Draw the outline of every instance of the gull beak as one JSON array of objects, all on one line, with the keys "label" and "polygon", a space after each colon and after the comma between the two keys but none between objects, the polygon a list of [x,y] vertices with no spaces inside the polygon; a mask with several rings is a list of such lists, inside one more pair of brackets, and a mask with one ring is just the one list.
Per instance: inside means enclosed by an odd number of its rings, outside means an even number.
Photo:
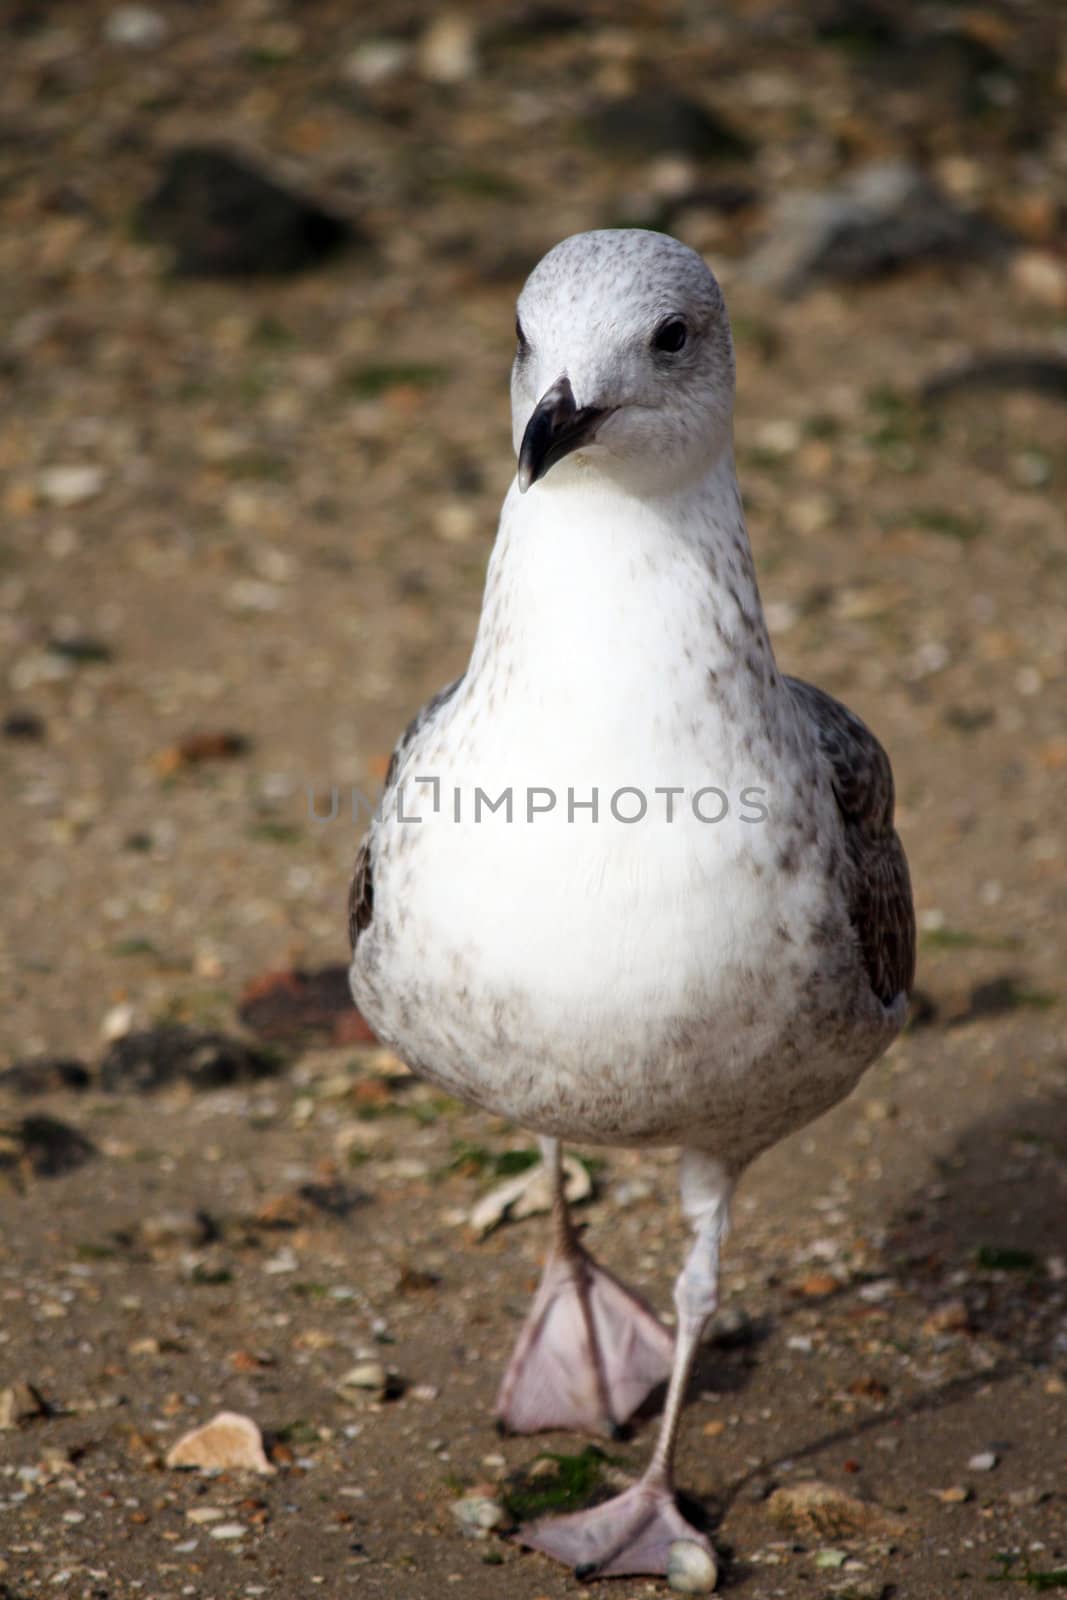
[{"label": "gull beak", "polygon": [[610,413],[610,408],[577,407],[569,378],[563,376],[543,395],[527,423],[518,457],[518,487],[523,494],[559,461],[583,445],[592,441],[600,424]]}]

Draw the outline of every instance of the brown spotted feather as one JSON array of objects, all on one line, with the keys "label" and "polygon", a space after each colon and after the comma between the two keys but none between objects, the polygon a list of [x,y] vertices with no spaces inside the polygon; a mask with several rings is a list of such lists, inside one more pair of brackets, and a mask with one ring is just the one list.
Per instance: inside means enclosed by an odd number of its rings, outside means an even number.
[{"label": "brown spotted feather", "polygon": [[873,993],[888,1007],[900,993],[909,993],[914,979],[916,932],[909,873],[903,848],[893,826],[894,790],[891,766],[883,747],[862,720],[828,693],[801,680],[788,677],[784,680],[812,725],[819,747],[831,767],[834,791],[843,820],[845,840],[852,868],[849,910]]},{"label": "brown spotted feather", "polygon": [[348,897],[348,923],[351,949],[354,953],[360,935],[370,924],[373,914],[374,897],[371,852],[372,837],[369,832],[361,844],[356,859]]},{"label": "brown spotted feather", "polygon": [[[374,906],[374,891],[373,882],[375,831],[373,823],[362,842],[356,858],[348,898],[348,918],[350,945],[354,953],[360,935],[371,923]],[[435,694],[416,714],[406,728],[392,753],[385,780],[385,794],[391,789],[397,776],[402,758],[415,739],[433,718],[453,697],[463,680],[462,675]]]}]

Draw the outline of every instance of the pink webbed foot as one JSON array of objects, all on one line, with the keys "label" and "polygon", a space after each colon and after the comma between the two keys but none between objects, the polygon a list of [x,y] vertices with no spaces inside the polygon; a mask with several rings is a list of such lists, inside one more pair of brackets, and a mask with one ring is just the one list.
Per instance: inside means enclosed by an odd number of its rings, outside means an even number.
[{"label": "pink webbed foot", "polygon": [[[643,1479],[614,1498],[585,1511],[543,1519],[522,1526],[515,1536],[519,1542],[574,1568],[577,1578],[635,1575],[666,1575],[684,1560],[706,1562],[709,1589],[715,1581],[714,1553],[708,1539],[682,1517],[668,1488]],[[687,1547],[696,1545],[704,1557]]]},{"label": "pink webbed foot", "polygon": [[655,1387],[670,1375],[674,1339],[646,1304],[597,1263],[575,1242],[565,1251],[555,1251],[546,1264],[539,1288],[500,1388],[495,1412],[502,1431],[528,1433],[551,1429],[577,1430],[615,1436]]}]

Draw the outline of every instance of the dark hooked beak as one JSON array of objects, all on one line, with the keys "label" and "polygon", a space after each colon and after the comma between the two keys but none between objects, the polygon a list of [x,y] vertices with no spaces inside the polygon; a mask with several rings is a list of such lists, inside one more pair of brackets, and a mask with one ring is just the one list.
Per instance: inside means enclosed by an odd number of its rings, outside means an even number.
[{"label": "dark hooked beak", "polygon": [[599,425],[609,413],[608,409],[576,406],[570,380],[564,375],[544,394],[528,421],[519,452],[517,477],[520,492],[524,493],[564,457],[593,439]]}]

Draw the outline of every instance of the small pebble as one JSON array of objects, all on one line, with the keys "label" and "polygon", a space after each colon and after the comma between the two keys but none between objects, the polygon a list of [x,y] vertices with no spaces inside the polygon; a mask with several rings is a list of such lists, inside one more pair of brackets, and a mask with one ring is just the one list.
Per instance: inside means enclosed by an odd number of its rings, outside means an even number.
[{"label": "small pebble", "polygon": [[452,1504],[451,1511],[466,1536],[478,1539],[485,1539],[490,1531],[501,1525],[505,1519],[503,1507],[496,1501],[486,1496],[470,1495]]},{"label": "small pebble", "polygon": [[1014,286],[1028,299],[1053,309],[1067,308],[1067,267],[1052,251],[1028,250],[1018,253],[1012,261],[1010,275]]},{"label": "small pebble", "polygon": [[898,1288],[895,1280],[890,1278],[883,1278],[862,1285],[858,1291],[859,1298],[867,1303],[876,1304],[883,1302],[893,1296]]},{"label": "small pebble", "polygon": [[253,578],[241,578],[232,582],[227,592],[227,603],[231,610],[238,612],[270,612],[278,609],[282,599],[281,593],[276,585]]},{"label": "small pebble", "polygon": [[473,25],[468,18],[458,13],[443,11],[428,26],[418,41],[416,59],[419,72],[428,81],[439,84],[457,84],[472,78],[477,70],[477,58]]},{"label": "small pebble", "polygon": [[706,1548],[694,1540],[678,1540],[671,1545],[668,1556],[667,1575],[669,1587],[676,1592],[688,1594],[707,1594],[715,1590],[718,1574],[715,1560]]},{"label": "small pebble", "polygon": [[81,504],[96,497],[104,486],[105,476],[102,468],[91,464],[77,465],[55,465],[44,469],[38,474],[37,487],[42,497],[51,504],[62,507],[69,507]]},{"label": "small pebble", "polygon": [[932,1311],[923,1322],[923,1334],[932,1335],[951,1332],[966,1331],[969,1326],[969,1312],[966,1304],[960,1297],[943,1303]]},{"label": "small pebble", "polygon": [[346,81],[365,88],[372,88],[389,81],[401,73],[408,64],[411,52],[407,42],[398,38],[384,37],[369,40],[354,50],[342,64],[342,75]]},{"label": "small pebble", "polygon": [[955,1485],[944,1489],[931,1490],[930,1493],[943,1504],[950,1505],[963,1504],[971,1498],[971,1489],[961,1485]]},{"label": "small pebble", "polygon": [[969,1470],[980,1472],[988,1472],[993,1470],[998,1462],[998,1458],[994,1451],[986,1451],[973,1455],[967,1463]]},{"label": "small pebble", "polygon": [[299,1266],[299,1260],[291,1247],[285,1246],[265,1261],[262,1265],[263,1272],[268,1275],[282,1275],[296,1271]]},{"label": "small pebble", "polygon": [[126,1036],[133,1028],[136,1014],[133,1006],[128,1002],[119,1002],[106,1013],[101,1023],[100,1036],[106,1042],[112,1042]]},{"label": "small pebble", "polygon": [[339,1387],[375,1391],[384,1391],[387,1385],[388,1377],[385,1366],[379,1361],[368,1360],[355,1364],[339,1381]]},{"label": "small pebble", "polygon": [[818,1272],[809,1274],[795,1286],[794,1292],[805,1298],[823,1298],[836,1292],[841,1286],[839,1279],[834,1274],[827,1272]]},{"label": "small pebble", "polygon": [[210,1537],[217,1540],[232,1540],[244,1537],[247,1531],[244,1525],[237,1523],[222,1523],[210,1530]]},{"label": "small pebble", "polygon": [[117,6],[107,17],[105,25],[105,36],[109,43],[132,49],[148,49],[156,47],[163,43],[167,36],[168,30],[166,21],[159,13],[145,6],[134,4]]},{"label": "small pebble", "polygon": [[176,1209],[143,1218],[138,1226],[142,1243],[150,1248],[158,1248],[170,1245],[182,1245],[197,1248],[211,1241],[214,1234],[214,1225],[203,1211]]}]

